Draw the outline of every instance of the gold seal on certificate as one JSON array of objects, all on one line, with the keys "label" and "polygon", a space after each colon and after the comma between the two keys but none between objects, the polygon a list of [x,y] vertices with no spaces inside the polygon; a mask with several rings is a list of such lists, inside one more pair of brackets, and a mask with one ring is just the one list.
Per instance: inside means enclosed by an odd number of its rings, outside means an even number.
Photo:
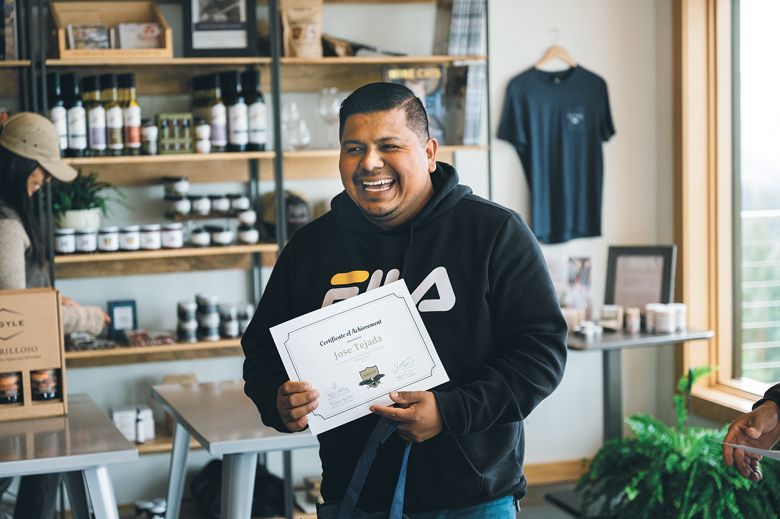
[{"label": "gold seal on certificate", "polygon": [[310,382],[320,392],[319,407],[309,415],[309,427],[314,434],[319,434],[368,414],[370,405],[392,405],[388,394],[393,391],[411,391],[428,390],[449,380],[431,340],[404,281],[400,280],[301,316],[271,328],[272,335],[290,380],[302,380]]}]

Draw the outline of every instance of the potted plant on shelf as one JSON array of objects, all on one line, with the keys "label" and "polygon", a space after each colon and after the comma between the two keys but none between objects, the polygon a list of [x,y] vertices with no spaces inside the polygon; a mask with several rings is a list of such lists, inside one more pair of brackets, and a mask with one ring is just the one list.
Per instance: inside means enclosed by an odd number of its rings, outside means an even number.
[{"label": "potted plant on shelf", "polygon": [[[98,181],[96,173],[92,172],[85,175],[80,172],[72,182],[60,182],[55,180],[52,185],[52,209],[55,220],[59,228],[72,228],[78,230],[97,230],[100,226],[102,216],[106,214],[108,202],[113,201],[123,200],[123,194],[109,183]],[[108,190],[113,191],[117,196],[113,197],[105,193]]]},{"label": "potted plant on shelf", "polygon": [[780,463],[769,461],[762,463],[763,478],[758,484],[742,477],[734,467],[729,467],[723,462],[721,442],[725,435],[727,426],[720,429],[688,426],[687,404],[693,384],[700,377],[710,372],[710,367],[692,369],[678,381],[678,393],[674,398],[677,424],[671,427],[649,415],[634,415],[625,420],[635,436],[608,441],[596,455],[587,472],[578,482],[577,489],[583,495],[582,510],[584,517],[594,517],[639,518],[761,518],[776,517],[775,512],[780,509]]}]

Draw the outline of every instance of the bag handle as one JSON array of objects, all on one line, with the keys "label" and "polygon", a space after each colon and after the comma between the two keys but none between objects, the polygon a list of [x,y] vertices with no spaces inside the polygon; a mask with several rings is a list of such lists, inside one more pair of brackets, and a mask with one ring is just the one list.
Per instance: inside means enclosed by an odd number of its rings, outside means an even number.
[{"label": "bag handle", "polygon": [[[364,484],[369,470],[376,456],[379,446],[383,444],[398,427],[398,423],[383,417],[380,417],[371,434],[354,470],[348,487],[337,513],[337,519],[351,519]],[[401,519],[403,507],[407,467],[411,443],[407,441],[388,519]]]}]

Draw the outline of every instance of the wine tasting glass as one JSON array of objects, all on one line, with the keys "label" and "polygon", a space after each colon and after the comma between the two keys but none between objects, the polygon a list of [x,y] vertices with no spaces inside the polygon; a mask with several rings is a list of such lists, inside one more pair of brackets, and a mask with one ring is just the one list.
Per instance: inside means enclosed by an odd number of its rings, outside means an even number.
[{"label": "wine tasting glass", "polygon": [[318,113],[325,123],[327,127],[327,142],[329,147],[339,148],[337,125],[339,121],[339,112],[342,99],[339,90],[335,87],[328,87],[322,89],[319,96]]}]

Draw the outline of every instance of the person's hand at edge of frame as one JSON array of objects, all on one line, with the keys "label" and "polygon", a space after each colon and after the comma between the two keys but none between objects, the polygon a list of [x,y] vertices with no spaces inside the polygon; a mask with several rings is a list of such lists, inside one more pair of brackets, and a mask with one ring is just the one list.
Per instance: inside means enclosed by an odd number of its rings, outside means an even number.
[{"label": "person's hand at edge of frame", "polygon": [[287,381],[278,388],[276,402],[277,410],[283,422],[289,431],[296,432],[306,429],[308,426],[308,414],[317,408],[319,403],[319,391],[312,388],[310,383],[302,381]]},{"label": "person's hand at edge of frame", "polygon": [[[772,401],[767,401],[754,410],[739,417],[731,424],[724,439],[724,442],[764,449],[769,449],[780,440],[780,408]],[[762,477],[760,466],[761,455],[747,452],[727,445],[723,445],[723,456],[725,463],[729,466],[735,465],[741,475],[755,482],[759,481]]]},{"label": "person's hand at edge of frame", "polygon": [[422,442],[434,437],[442,431],[442,420],[436,399],[433,393],[429,391],[402,391],[389,393],[390,398],[397,406],[370,406],[371,412],[395,421],[400,422],[397,431],[402,438],[414,442]]}]

